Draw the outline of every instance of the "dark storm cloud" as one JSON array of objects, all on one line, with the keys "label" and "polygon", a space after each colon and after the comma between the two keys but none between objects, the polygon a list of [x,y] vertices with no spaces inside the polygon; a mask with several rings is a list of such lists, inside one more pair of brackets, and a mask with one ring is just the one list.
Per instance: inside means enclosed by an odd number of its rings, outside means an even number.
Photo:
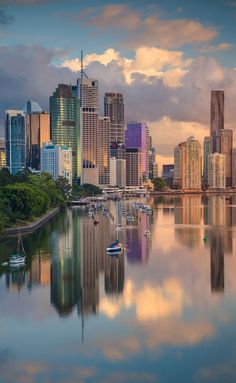
[{"label": "dark storm cloud", "polygon": [[0,24],[4,25],[8,25],[13,23],[14,21],[14,17],[12,15],[8,15],[5,11],[0,9]]},{"label": "dark storm cloud", "polygon": [[[3,127],[4,113],[4,109],[21,109],[29,98],[36,101],[47,111],[49,108],[49,97],[55,89],[58,83],[75,83],[75,77],[70,70],[63,68],[58,68],[52,65],[52,60],[61,55],[61,52],[50,50],[37,46],[20,46],[16,47],[0,47],[0,127]],[[3,133],[0,128],[0,137]]]}]

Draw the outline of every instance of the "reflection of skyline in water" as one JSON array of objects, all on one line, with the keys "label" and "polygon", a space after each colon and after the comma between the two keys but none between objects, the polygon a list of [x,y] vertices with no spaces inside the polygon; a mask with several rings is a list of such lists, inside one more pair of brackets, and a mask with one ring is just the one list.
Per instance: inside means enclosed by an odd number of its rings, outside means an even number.
[{"label": "reflection of skyline in water", "polygon": [[[112,258],[106,254],[106,245],[116,237],[115,222],[99,214],[100,225],[95,226],[87,215],[87,211],[76,208],[70,209],[60,215],[49,226],[51,233],[45,233],[43,227],[39,233],[42,242],[31,244],[30,239],[24,239],[28,253],[32,250],[31,264],[23,272],[5,273],[5,284],[9,292],[19,291],[23,288],[31,289],[50,286],[51,303],[58,313],[63,316],[70,314],[75,310],[81,315],[87,316],[97,314],[99,310],[99,279],[101,275],[104,282],[104,292],[108,295],[122,295],[125,284],[125,258],[130,265],[137,264],[147,264],[152,240],[147,240],[143,234],[145,229],[151,225],[152,218],[140,212],[135,221],[129,224],[121,235],[128,248],[125,255]],[[224,291],[225,286],[224,265],[224,256],[233,252],[232,232],[227,229],[236,222],[236,207],[232,207],[236,202],[235,195],[230,200],[220,196],[202,197],[198,195],[194,196],[185,196],[172,200],[170,207],[163,205],[163,215],[172,215],[175,223],[175,234],[176,240],[186,247],[191,249],[204,247],[209,248],[210,270],[210,283],[212,293]],[[207,234],[207,241],[203,242],[203,235]],[[157,209],[154,215],[158,222]],[[42,249],[39,244],[43,244]]]}]

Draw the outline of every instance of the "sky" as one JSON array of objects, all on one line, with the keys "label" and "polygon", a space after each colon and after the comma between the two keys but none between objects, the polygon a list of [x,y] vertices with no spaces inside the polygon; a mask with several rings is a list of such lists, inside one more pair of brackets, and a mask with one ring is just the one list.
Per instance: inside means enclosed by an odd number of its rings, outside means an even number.
[{"label": "sky", "polygon": [[204,0],[116,1],[98,0],[0,0],[0,137],[3,133],[4,109],[21,109],[28,99],[37,101],[45,110],[49,110],[49,97],[55,89],[58,83],[75,83],[80,67],[80,50],[84,51],[84,61],[86,74],[99,80],[100,92],[101,116],[103,112],[103,98],[105,91],[118,91],[124,93],[126,121],[144,121],[148,123],[159,158],[159,164],[173,162],[173,148],[192,134],[201,141],[209,132],[210,92],[214,89],[225,90],[225,128],[234,129],[236,118],[236,48],[235,44],[236,28],[236,0]]}]

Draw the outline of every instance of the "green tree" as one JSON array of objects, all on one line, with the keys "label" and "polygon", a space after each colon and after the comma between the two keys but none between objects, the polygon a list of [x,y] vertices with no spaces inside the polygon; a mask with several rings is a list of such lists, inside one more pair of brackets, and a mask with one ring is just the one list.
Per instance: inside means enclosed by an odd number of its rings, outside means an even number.
[{"label": "green tree", "polygon": [[160,177],[158,177],[153,180],[154,188],[155,191],[162,191],[166,188],[167,184],[166,184],[165,180]]},{"label": "green tree", "polygon": [[72,188],[67,178],[63,177],[60,176],[56,181],[56,187],[60,190],[62,194],[64,199],[66,200],[70,198]]}]

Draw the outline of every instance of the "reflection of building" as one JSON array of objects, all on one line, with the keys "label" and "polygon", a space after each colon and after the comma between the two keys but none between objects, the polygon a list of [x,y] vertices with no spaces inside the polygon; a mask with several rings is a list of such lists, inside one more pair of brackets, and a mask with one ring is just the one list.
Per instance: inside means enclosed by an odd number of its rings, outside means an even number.
[{"label": "reflection of building", "polygon": [[40,252],[36,254],[38,255],[33,256],[30,270],[28,272],[28,287],[31,287],[35,285],[47,286],[50,285],[51,275],[51,265],[50,254],[46,254],[42,252],[38,251]]},{"label": "reflection of building", "polygon": [[211,266],[211,291],[216,293],[225,291],[224,290],[224,243],[221,237],[218,232],[214,231],[210,239],[210,244]]},{"label": "reflection of building", "polygon": [[146,216],[146,214],[143,214],[138,217],[139,221],[137,224],[133,224],[127,228],[126,234],[127,252],[127,258],[129,263],[147,263],[149,252],[149,245],[148,241],[144,235],[144,232],[148,225],[149,216]]},{"label": "reflection of building", "polygon": [[[176,238],[182,243],[191,248],[193,248],[200,245],[202,235],[200,226],[202,221],[201,199],[200,195],[181,196],[178,200],[175,200],[175,206],[174,210],[175,224],[180,225],[187,225],[182,227],[175,227]],[[196,224],[200,227],[195,227]]]},{"label": "reflection of building", "polygon": [[71,313],[76,304],[79,304],[81,295],[80,280],[80,249],[79,245],[80,241],[80,231],[76,224],[80,222],[78,218],[76,210],[70,209],[65,212],[64,214],[59,217],[59,224],[56,230],[52,232],[52,253],[51,276],[51,302],[54,306],[60,315],[67,315]]},{"label": "reflection of building", "polygon": [[108,255],[107,254],[107,258],[105,274],[105,290],[106,294],[112,294],[116,295],[118,294],[122,294],[124,285],[124,254],[120,254],[116,257]]}]

